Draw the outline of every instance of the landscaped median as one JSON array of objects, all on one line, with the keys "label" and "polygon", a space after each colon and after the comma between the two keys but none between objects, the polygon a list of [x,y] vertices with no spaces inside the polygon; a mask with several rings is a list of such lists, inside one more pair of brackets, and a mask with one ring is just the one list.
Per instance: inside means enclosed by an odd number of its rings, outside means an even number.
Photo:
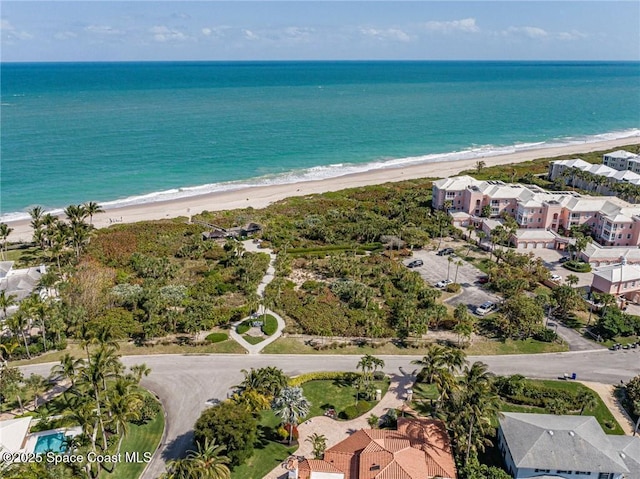
[{"label": "landscaped median", "polygon": [[246,319],[236,326],[236,333],[240,335],[248,344],[255,345],[260,343],[277,332],[278,326],[277,318],[270,314],[263,314],[265,315],[254,316]]}]

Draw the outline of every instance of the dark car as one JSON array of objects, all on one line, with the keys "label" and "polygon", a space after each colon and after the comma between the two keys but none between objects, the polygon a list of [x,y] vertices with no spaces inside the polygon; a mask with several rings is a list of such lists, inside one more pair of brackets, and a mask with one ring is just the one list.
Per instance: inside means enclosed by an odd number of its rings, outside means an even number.
[{"label": "dark car", "polygon": [[419,259],[409,262],[407,265],[408,268],[413,268],[421,266],[423,266],[424,263],[423,260]]},{"label": "dark car", "polygon": [[570,258],[565,256],[564,256],[559,259],[560,264],[561,263],[564,263],[570,260]]},{"label": "dark car", "polygon": [[445,248],[437,252],[437,255],[440,256],[445,256],[450,255],[454,253],[454,249],[452,248]]},{"label": "dark car", "polygon": [[485,284],[489,283],[489,276],[482,276],[480,277],[479,277],[477,282],[480,284]]}]

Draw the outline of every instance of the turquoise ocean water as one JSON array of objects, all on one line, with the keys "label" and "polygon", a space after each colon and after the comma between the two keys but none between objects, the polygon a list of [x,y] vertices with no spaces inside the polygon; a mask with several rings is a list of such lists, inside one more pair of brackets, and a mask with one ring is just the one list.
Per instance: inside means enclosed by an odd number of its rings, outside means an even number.
[{"label": "turquoise ocean water", "polygon": [[377,168],[431,161],[448,161],[522,149],[630,136],[640,130],[640,63],[526,62],[261,62],[213,63],[127,63],[1,64],[1,165],[0,216],[5,220],[23,217],[26,208],[38,204],[50,210],[85,201],[98,201],[106,207],[147,202],[245,186],[318,179]]}]

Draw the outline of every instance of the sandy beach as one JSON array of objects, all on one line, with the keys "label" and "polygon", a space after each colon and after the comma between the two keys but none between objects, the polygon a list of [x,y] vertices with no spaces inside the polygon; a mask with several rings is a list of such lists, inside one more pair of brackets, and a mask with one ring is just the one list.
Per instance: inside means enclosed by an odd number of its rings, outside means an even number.
[{"label": "sandy beach", "polygon": [[[302,196],[350,188],[425,177],[433,177],[438,178],[454,176],[461,171],[474,168],[478,158],[475,159],[421,164],[396,168],[381,169],[320,180],[286,184],[255,187],[159,202],[110,209],[93,217],[93,223],[97,228],[107,227],[117,222],[127,223],[194,215],[206,210],[210,211],[243,208],[247,207],[262,208],[281,199],[294,196]],[[639,143],[639,137],[628,137],[621,139],[570,145],[552,148],[535,149],[500,155],[480,158],[489,166],[516,163],[542,158],[584,153],[600,150],[612,150],[622,146]],[[31,241],[31,229],[28,220],[7,222],[14,229],[8,241]]]}]

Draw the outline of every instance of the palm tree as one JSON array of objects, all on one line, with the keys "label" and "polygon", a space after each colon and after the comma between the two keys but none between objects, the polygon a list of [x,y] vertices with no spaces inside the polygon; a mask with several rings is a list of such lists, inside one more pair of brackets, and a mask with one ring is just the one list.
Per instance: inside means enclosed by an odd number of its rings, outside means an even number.
[{"label": "palm tree", "polygon": [[304,395],[301,387],[284,387],[279,396],[275,397],[272,403],[272,408],[276,414],[282,419],[284,423],[289,425],[289,445],[291,445],[293,437],[293,430],[301,418],[305,417],[309,412],[311,405]]},{"label": "palm tree", "polygon": [[567,284],[571,287],[575,286],[579,282],[579,278],[575,275],[573,274],[571,274],[567,276],[565,280]]},{"label": "palm tree", "polygon": [[52,375],[56,375],[66,379],[70,379],[72,387],[75,387],[75,382],[78,374],[80,370],[83,365],[83,361],[72,356],[67,352],[61,359],[59,364],[52,367],[51,372]]},{"label": "palm tree", "polygon": [[585,410],[589,409],[593,409],[598,406],[598,402],[594,394],[589,391],[583,391],[578,395],[577,399],[577,403],[580,407],[580,415],[584,414]]},{"label": "palm tree", "polygon": [[34,231],[39,229],[41,225],[41,222],[44,211],[42,207],[38,206],[34,206],[27,211],[31,218],[32,218],[31,225]]},{"label": "palm tree", "polygon": [[125,379],[119,378],[114,385],[109,395],[107,403],[110,421],[116,425],[116,435],[119,436],[116,454],[120,453],[122,443],[128,432],[128,423],[140,418],[140,410],[143,400],[141,394],[131,390],[132,383]]},{"label": "palm tree", "polygon": [[231,474],[227,465],[230,461],[228,457],[221,454],[225,451],[225,446],[215,444],[215,439],[209,442],[208,437],[203,444],[197,443],[197,451],[190,450],[186,460],[190,463],[191,477],[199,479],[229,479]]},{"label": "palm tree", "polygon": [[87,202],[82,205],[84,209],[84,212],[89,216],[90,220],[89,224],[92,226],[92,221],[93,215],[104,212],[104,210],[98,203],[94,202],[90,201],[92,202]]},{"label": "palm tree", "polygon": [[414,360],[410,363],[422,366],[420,375],[428,383],[434,383],[437,377],[445,372],[454,373],[463,366],[466,360],[464,352],[456,348],[447,347],[436,344],[429,344],[427,347],[427,353],[421,360]]},{"label": "palm tree", "polygon": [[26,386],[33,392],[34,396],[34,410],[38,408],[38,399],[41,394],[45,392],[48,388],[48,383],[44,377],[37,374],[33,374],[24,381]]},{"label": "palm tree", "polygon": [[3,313],[3,317],[6,318],[7,316],[7,312],[8,308],[17,304],[16,300],[17,296],[12,294],[7,295],[5,289],[0,292],[0,308]]},{"label": "palm tree", "polygon": [[186,459],[177,459],[167,462],[167,472],[161,475],[161,479],[196,479],[192,473],[192,465],[190,460]]},{"label": "palm tree", "polygon": [[236,386],[239,394],[253,390],[267,398],[269,402],[276,396],[280,394],[281,390],[288,385],[288,379],[281,369],[274,367],[266,367],[257,369],[252,368],[248,371],[243,369],[244,379],[240,384]]},{"label": "palm tree", "polygon": [[7,239],[8,237],[13,230],[13,228],[11,228],[5,223],[0,223],[0,239],[2,242],[2,259],[6,261],[6,257]]},{"label": "palm tree", "polygon": [[464,263],[460,260],[459,260],[454,264],[456,264],[456,268],[454,278],[454,283],[457,283],[457,279],[459,266],[460,266]]},{"label": "palm tree", "polygon": [[327,440],[326,436],[322,435],[318,435],[318,433],[314,433],[304,440],[312,445],[314,457],[315,459],[320,460],[323,458],[327,445]]}]

